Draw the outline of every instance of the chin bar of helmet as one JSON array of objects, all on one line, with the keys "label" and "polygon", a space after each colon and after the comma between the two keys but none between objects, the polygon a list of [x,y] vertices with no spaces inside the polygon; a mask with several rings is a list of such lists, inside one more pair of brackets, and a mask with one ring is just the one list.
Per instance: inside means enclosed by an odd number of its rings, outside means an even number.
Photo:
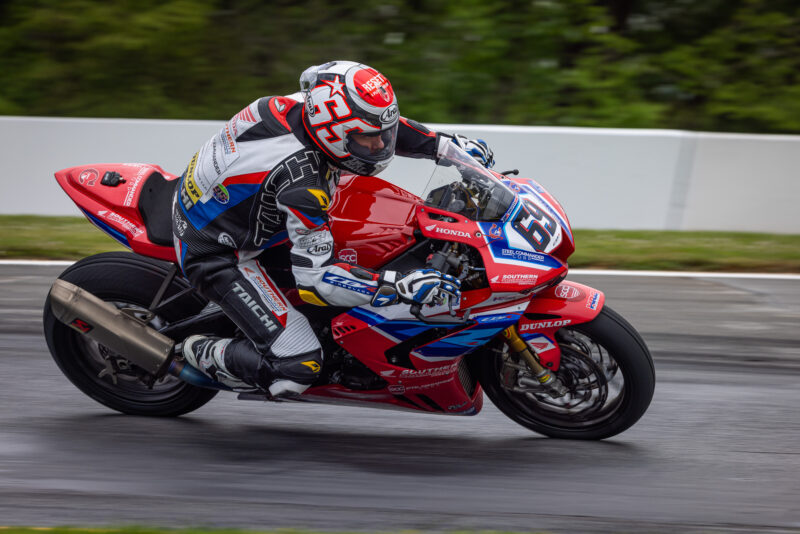
[{"label": "chin bar of helmet", "polygon": [[58,279],[53,285],[49,294],[51,310],[58,320],[128,360],[148,373],[151,385],[160,378],[168,374],[175,376],[184,381],[197,386],[215,389],[230,389],[208,377],[191,366],[175,359],[177,352],[175,342],[149,326],[141,320],[135,317],[133,309],[118,309],[113,305],[100,299],[91,293],[71,283]]}]

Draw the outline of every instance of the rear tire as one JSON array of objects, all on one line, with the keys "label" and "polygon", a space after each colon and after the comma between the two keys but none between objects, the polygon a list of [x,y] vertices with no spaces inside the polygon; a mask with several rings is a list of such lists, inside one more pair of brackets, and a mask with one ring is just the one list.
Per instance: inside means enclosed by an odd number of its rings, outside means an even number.
[{"label": "rear tire", "polygon": [[631,427],[646,411],[652,399],[655,385],[655,373],[652,359],[644,342],[632,326],[623,317],[606,306],[593,321],[559,330],[556,337],[562,350],[561,366],[556,374],[571,391],[563,399],[554,399],[536,387],[524,388],[519,386],[519,378],[526,375],[519,370],[520,364],[501,352],[485,353],[472,361],[472,367],[489,398],[503,413],[516,422],[538,433],[555,438],[597,440],[614,436]]},{"label": "rear tire", "polygon": [[[148,376],[144,370],[57,320],[51,309],[49,296],[45,303],[43,320],[45,337],[52,356],[64,375],[81,391],[103,405],[126,414],[168,417],[185,414],[202,406],[212,399],[219,391],[194,386],[169,375],[156,382],[151,389],[141,380]],[[146,311],[167,273],[168,263],[124,252],[111,252],[88,257],[72,265],[61,274],[60,278],[87,290],[99,298],[119,306],[139,307]],[[181,298],[180,306],[173,306],[151,321],[151,326],[157,328],[198,313],[207,302],[194,291]],[[186,280],[177,275],[168,289],[164,299],[190,286]]]}]

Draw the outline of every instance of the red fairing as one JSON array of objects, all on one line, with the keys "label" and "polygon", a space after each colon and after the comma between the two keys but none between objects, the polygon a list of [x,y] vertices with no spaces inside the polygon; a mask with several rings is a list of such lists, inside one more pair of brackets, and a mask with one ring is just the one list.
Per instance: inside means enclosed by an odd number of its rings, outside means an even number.
[{"label": "red fairing", "polygon": [[418,197],[380,178],[351,175],[343,175],[337,188],[328,213],[331,223],[331,230],[336,243],[337,259],[374,269],[378,268],[399,255],[414,244],[413,232],[415,228],[414,209],[423,202]]},{"label": "red fairing", "polygon": [[[546,290],[532,299],[517,327],[518,331],[523,339],[536,350],[542,364],[553,370],[558,370],[561,356],[555,336],[555,332],[562,327],[590,322],[599,314],[604,304],[605,298],[603,293],[588,286],[568,281],[564,281],[554,287]],[[531,319],[538,315],[547,315],[547,319]]]},{"label": "red fairing", "polygon": [[466,365],[462,358],[433,361],[428,361],[410,354],[405,354],[413,364],[414,369],[390,363],[385,353],[398,345],[398,341],[387,336],[364,321],[346,313],[335,318],[332,323],[333,338],[345,349],[387,383],[383,389],[363,392],[350,390],[339,385],[328,385],[311,388],[302,397],[320,397],[343,400],[376,402],[397,408],[435,412],[456,415],[475,415],[481,410],[483,397],[480,385],[476,384],[473,391],[467,392],[460,378],[459,368]]},{"label": "red fairing", "polygon": [[[160,166],[145,164],[106,164],[86,165],[64,169],[55,173],[58,183],[92,223],[102,228],[107,227],[116,233],[115,239],[135,252],[142,255],[176,263],[175,248],[154,244],[148,238],[138,207],[139,198],[145,182],[154,172],[160,173],[168,180],[175,180],[178,176],[165,172]],[[116,186],[101,185],[101,181],[107,172],[117,172],[125,181]]]}]

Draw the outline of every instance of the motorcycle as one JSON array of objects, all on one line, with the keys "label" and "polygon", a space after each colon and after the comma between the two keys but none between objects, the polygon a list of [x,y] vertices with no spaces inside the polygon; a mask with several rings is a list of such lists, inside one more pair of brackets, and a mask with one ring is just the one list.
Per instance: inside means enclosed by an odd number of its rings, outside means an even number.
[{"label": "motorcycle", "polygon": [[[643,340],[630,324],[606,305],[603,292],[565,279],[575,244],[570,224],[560,204],[536,181],[486,169],[453,144],[441,155],[421,197],[376,177],[342,175],[328,212],[338,259],[374,269],[408,270],[429,267],[457,276],[463,285],[461,298],[424,306],[403,304],[385,307],[332,308],[307,305],[298,296],[288,267],[289,244],[268,248],[264,268],[286,298],[307,317],[320,338],[325,358],[317,381],[297,398],[271,399],[268,393],[239,393],[239,398],[365,405],[450,415],[476,415],[482,408],[484,391],[500,411],[516,422],[547,437],[602,440],[626,430],[643,415],[651,402],[655,384],[654,364]],[[232,338],[243,335],[218,307],[201,296],[180,273],[173,244],[171,201],[180,178],[151,164],[102,164],[68,168],[55,173],[59,184],[92,223],[132,251],[95,254],[70,265],[53,285],[44,308],[44,328],[49,351],[66,377],[84,393],[113,410],[136,415],[177,416],[198,409],[226,388],[188,365],[180,355],[180,342],[193,333]]]}]

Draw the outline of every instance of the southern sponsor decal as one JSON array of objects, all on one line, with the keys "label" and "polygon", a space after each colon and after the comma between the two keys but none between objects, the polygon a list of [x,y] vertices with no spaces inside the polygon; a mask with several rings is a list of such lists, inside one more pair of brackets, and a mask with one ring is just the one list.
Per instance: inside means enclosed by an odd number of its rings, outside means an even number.
[{"label": "southern sponsor decal", "polygon": [[143,230],[138,226],[115,212],[106,210],[101,210],[96,214],[100,217],[116,224],[122,227],[129,232],[135,237],[143,233]]},{"label": "southern sponsor decal", "polygon": [[503,283],[526,284],[535,284],[538,279],[538,275],[534,274],[506,274],[504,275],[498,275],[492,278],[491,281],[493,283]]},{"label": "southern sponsor decal", "polygon": [[535,331],[553,328],[559,328],[571,324],[572,320],[570,319],[566,319],[562,320],[556,320],[540,321],[528,323],[524,323],[520,324],[519,329],[520,332]]},{"label": "southern sponsor decal", "polygon": [[227,204],[230,200],[230,196],[228,190],[223,184],[219,184],[214,187],[213,192],[213,198],[218,202],[223,204]]},{"label": "southern sponsor decal", "polygon": [[578,300],[583,297],[583,292],[577,288],[565,284],[561,284],[556,288],[555,293],[556,297],[563,299],[573,301]]},{"label": "southern sponsor decal", "polygon": [[78,179],[80,184],[88,186],[94,186],[99,176],[98,170],[94,169],[86,169],[80,173]]},{"label": "southern sponsor decal", "polygon": [[273,312],[279,316],[283,315],[288,312],[288,308],[279,294],[260,274],[248,267],[243,267],[243,271],[249,280],[255,284]]},{"label": "southern sponsor decal", "polygon": [[270,314],[264,310],[258,303],[258,302],[242,285],[235,281],[233,288],[233,291],[254,314],[258,319],[267,329],[267,331],[271,333],[278,329],[278,327],[275,323]]},{"label": "southern sponsor decal", "polygon": [[442,228],[435,224],[424,227],[429,231],[434,231],[441,234],[468,238],[471,237],[470,233],[458,230],[447,228]]},{"label": "southern sponsor decal", "polygon": [[586,307],[592,310],[596,310],[599,303],[599,301],[600,297],[599,292],[594,292],[587,300]]},{"label": "southern sponsor decal", "polygon": [[541,254],[537,254],[517,249],[503,248],[500,252],[500,256],[503,257],[527,262],[540,263],[545,261],[545,256]]},{"label": "southern sponsor decal", "polygon": [[541,334],[528,337],[524,340],[538,353],[542,353],[556,348],[556,346],[551,342],[549,338]]},{"label": "southern sponsor decal", "polygon": [[391,123],[395,121],[398,115],[398,106],[395,104],[393,104],[381,113],[380,120],[382,124]]},{"label": "southern sponsor decal", "polygon": [[380,372],[381,376],[399,378],[410,378],[433,377],[448,375],[454,372],[458,368],[458,363],[447,365],[448,366],[430,368],[418,370],[414,369],[404,369],[400,371],[392,369]]},{"label": "southern sponsor decal", "polygon": [[225,232],[221,232],[218,237],[218,243],[222,245],[230,247],[236,249],[237,247],[235,242],[233,238],[230,234]]},{"label": "southern sponsor decal", "polygon": [[73,328],[85,334],[90,332],[94,327],[87,322],[79,318],[75,318],[70,324]]},{"label": "southern sponsor decal", "polygon": [[237,153],[237,147],[235,139],[237,135],[236,130],[236,120],[231,120],[220,130],[219,139],[225,154],[232,155]]},{"label": "southern sponsor decal", "polygon": [[400,395],[404,394],[406,390],[405,386],[401,385],[389,385],[388,388],[389,392],[395,395]]},{"label": "southern sponsor decal", "polygon": [[338,255],[338,259],[347,262],[357,264],[358,262],[357,251],[348,247],[347,249],[343,249],[339,251]]},{"label": "southern sponsor decal", "polygon": [[321,256],[329,253],[332,249],[332,245],[329,241],[325,243],[320,243],[312,246],[307,249],[307,253],[317,256]]},{"label": "southern sponsor decal", "polygon": [[326,273],[323,278],[323,282],[367,295],[372,295],[376,292],[376,287],[354,280],[340,276]]}]

